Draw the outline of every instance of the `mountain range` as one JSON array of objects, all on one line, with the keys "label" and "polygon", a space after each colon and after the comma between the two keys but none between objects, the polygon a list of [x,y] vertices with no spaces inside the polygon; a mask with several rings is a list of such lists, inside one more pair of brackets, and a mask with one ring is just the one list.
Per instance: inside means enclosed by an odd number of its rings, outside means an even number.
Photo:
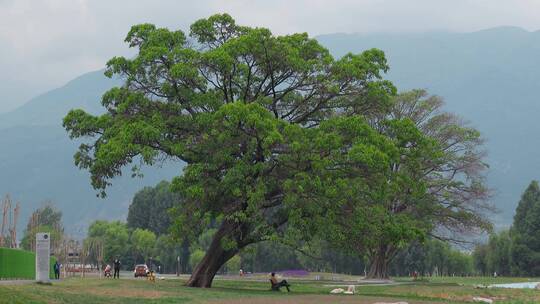
[{"label": "mountain range", "polygon": [[117,80],[106,78],[101,70],[80,76],[64,86],[48,92],[37,97],[11,112],[0,114],[0,196],[9,193],[13,200],[22,203],[18,229],[20,237],[32,211],[46,203],[51,203],[62,212],[65,230],[74,237],[79,238],[85,235],[88,224],[97,219],[126,219],[128,207],[135,192],[146,186],[153,185],[164,179],[170,179],[181,172],[181,164],[166,163],[159,167],[143,169],[143,178],[131,178],[129,173],[114,179],[105,199],[98,198],[90,185],[89,173],[76,168],[72,159],[80,142],[70,140],[62,126],[62,119],[71,108],[82,108],[94,114],[103,112],[100,101],[102,94],[108,89],[121,83]]},{"label": "mountain range", "polygon": [[[355,53],[370,48],[378,48],[385,51],[390,67],[387,77],[402,91],[417,88],[427,89],[430,93],[443,97],[446,102],[446,109],[463,117],[481,132],[486,140],[487,160],[490,167],[487,179],[493,191],[493,202],[500,211],[492,217],[499,228],[511,224],[514,210],[521,193],[532,179],[540,179],[540,162],[536,157],[540,147],[540,137],[536,135],[540,127],[540,55],[540,32],[529,32],[515,27],[503,27],[470,33],[452,33],[446,32],[412,33],[333,34],[318,36],[317,39],[337,57],[349,52]],[[69,139],[61,124],[62,119],[71,108],[82,108],[92,113],[101,113],[100,97],[107,89],[119,84],[119,80],[106,78],[101,70],[82,75],[63,86],[38,96],[11,112],[0,114],[0,195],[9,193],[14,200],[21,202],[21,217],[18,231],[22,230],[31,212],[46,201],[51,201],[62,211],[66,230],[79,237],[85,234],[87,224],[96,219],[125,219],[128,206],[135,192],[146,185],[153,185],[160,181],[181,173],[182,164],[168,163],[156,168],[146,168],[142,179],[125,176],[114,179],[106,199],[99,199],[90,185],[88,173],[74,167],[73,159],[78,143]]]}]

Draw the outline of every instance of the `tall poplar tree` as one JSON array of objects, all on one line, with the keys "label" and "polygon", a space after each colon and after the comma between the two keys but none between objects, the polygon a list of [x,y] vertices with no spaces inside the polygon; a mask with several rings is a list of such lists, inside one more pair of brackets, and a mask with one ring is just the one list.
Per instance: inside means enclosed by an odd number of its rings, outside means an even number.
[{"label": "tall poplar tree", "polygon": [[540,275],[540,188],[537,181],[532,181],[522,195],[517,207],[512,228],[510,232],[512,237],[511,255],[512,267],[512,272],[514,275],[535,276]]}]

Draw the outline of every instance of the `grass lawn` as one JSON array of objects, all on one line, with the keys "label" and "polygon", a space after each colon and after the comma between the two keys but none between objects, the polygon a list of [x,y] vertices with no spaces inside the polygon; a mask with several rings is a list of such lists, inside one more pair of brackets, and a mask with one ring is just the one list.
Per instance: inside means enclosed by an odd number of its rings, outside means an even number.
[{"label": "grass lawn", "polygon": [[492,283],[523,282],[529,279],[501,278],[494,279],[486,278],[435,278],[428,282],[411,282],[407,279],[398,280],[402,285],[386,286],[357,286],[357,294],[352,296],[342,295],[330,295],[329,291],[334,287],[325,286],[325,282],[296,282],[291,279],[292,293],[283,292],[279,293],[269,291],[269,283],[250,280],[216,280],[212,289],[187,288],[183,286],[183,281],[171,279],[152,283],[142,280],[123,279],[119,280],[90,278],[85,279],[73,278],[57,282],[51,286],[34,284],[18,285],[0,285],[0,303],[196,303],[253,303],[257,304],[276,303],[374,303],[378,301],[394,302],[403,301],[410,303],[458,303],[471,302],[473,295],[495,299],[495,303],[540,303],[540,290],[478,289],[473,285]]}]

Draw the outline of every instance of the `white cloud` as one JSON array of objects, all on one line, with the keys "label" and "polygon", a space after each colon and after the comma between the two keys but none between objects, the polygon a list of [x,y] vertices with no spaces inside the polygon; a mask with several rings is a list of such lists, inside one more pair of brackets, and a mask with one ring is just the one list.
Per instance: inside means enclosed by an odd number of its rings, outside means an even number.
[{"label": "white cloud", "polygon": [[135,1],[119,0],[0,0],[0,111],[12,108],[39,92],[58,86],[85,72],[101,68],[110,56],[130,54],[122,40],[132,24],[148,22],[167,27],[187,29],[194,20],[219,12],[228,12],[241,24],[268,27],[276,33],[307,32],[313,35],[337,32],[402,32],[440,30],[459,31],[472,31],[502,25],[520,26],[528,30],[540,29],[540,19],[537,15],[540,10],[540,0],[446,0],[297,0],[214,0],[184,1],[162,0],[141,0]]}]

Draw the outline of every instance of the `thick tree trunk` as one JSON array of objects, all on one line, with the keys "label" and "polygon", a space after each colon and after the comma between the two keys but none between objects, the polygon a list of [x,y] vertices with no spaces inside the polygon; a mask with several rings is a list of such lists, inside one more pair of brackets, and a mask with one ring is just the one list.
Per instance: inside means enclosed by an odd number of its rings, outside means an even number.
[{"label": "thick tree trunk", "polygon": [[223,265],[236,254],[246,244],[239,244],[234,248],[226,250],[222,248],[222,239],[227,238],[232,240],[236,239],[235,234],[238,230],[239,225],[228,221],[224,221],[215,235],[210,246],[201,262],[195,267],[191,276],[186,285],[190,287],[195,287],[210,288],[213,280],[216,274]]},{"label": "thick tree trunk", "polygon": [[180,248],[180,253],[179,258],[180,256],[180,261],[179,270],[178,268],[179,273],[186,273],[188,268],[190,254],[189,251],[189,247],[190,245],[188,240],[185,240]]},{"label": "thick tree trunk", "polygon": [[388,246],[383,245],[379,247],[379,248],[373,256],[371,260],[370,269],[366,277],[368,279],[389,279],[389,266],[391,259],[391,254]]},{"label": "thick tree trunk", "polygon": [[388,268],[388,263],[384,260],[386,259],[376,256],[371,263],[369,272],[368,273],[366,278],[369,279],[389,279]]}]

